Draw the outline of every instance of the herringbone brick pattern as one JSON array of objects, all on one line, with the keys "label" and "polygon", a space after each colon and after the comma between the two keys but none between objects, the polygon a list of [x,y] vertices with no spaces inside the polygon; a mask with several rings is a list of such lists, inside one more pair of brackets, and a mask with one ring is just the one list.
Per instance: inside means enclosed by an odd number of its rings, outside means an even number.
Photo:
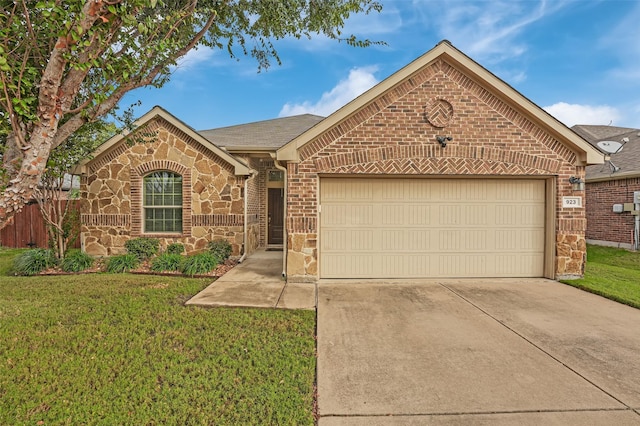
[{"label": "herringbone brick pattern", "polygon": [[492,176],[501,175],[515,176],[520,175],[547,175],[548,171],[530,168],[519,165],[474,159],[460,158],[447,158],[441,159],[421,158],[413,159],[398,159],[339,167],[322,171],[334,174],[342,174],[401,175],[488,175]]},{"label": "herringbone brick pattern", "polygon": [[[532,170],[539,170],[535,174],[554,174],[558,172],[560,167],[560,162],[554,159],[537,157],[523,152],[509,151],[480,147],[467,147],[455,146],[444,148],[437,146],[417,145],[419,146],[391,146],[358,151],[354,151],[317,158],[314,162],[317,172],[338,172],[349,173],[351,165],[354,173],[364,173],[362,166],[366,166],[366,170],[385,173],[385,168],[375,164],[384,161],[389,167],[394,163],[389,160],[410,158],[417,161],[427,159],[431,160],[446,159],[443,163],[451,164],[451,159],[459,159],[458,163],[463,167],[457,174],[530,174]],[[406,169],[408,174],[418,173],[437,174],[439,167],[433,167],[429,169]],[[476,170],[469,168],[469,162],[461,160],[483,160],[479,162],[471,162],[480,168]],[[388,172],[400,173],[396,167]],[[519,172],[512,172],[515,170],[522,170]],[[497,163],[503,163],[499,167]]]},{"label": "herringbone brick pattern", "polygon": [[447,101],[443,99],[434,99],[425,109],[425,118],[434,126],[438,128],[443,128],[447,126],[451,120],[453,116],[453,108],[451,104]]}]

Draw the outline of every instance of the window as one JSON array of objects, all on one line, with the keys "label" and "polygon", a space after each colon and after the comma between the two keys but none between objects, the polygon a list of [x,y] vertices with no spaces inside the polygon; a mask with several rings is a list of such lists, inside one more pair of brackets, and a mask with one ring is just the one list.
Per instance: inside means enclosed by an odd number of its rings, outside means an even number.
[{"label": "window", "polygon": [[279,170],[270,170],[268,173],[268,178],[269,182],[283,182],[284,180],[284,175],[283,171]]},{"label": "window", "polygon": [[150,174],[144,177],[143,196],[144,226],[144,232],[149,233],[182,233],[182,208],[183,204],[182,189],[182,176],[168,171],[158,171]]}]

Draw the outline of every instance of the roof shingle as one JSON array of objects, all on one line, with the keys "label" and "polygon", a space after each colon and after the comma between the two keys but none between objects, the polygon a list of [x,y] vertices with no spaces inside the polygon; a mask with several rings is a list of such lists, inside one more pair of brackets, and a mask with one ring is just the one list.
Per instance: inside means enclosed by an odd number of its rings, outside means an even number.
[{"label": "roof shingle", "polygon": [[[597,143],[604,140],[620,142],[624,144],[623,148],[617,153],[610,155],[610,161],[606,161],[605,164],[586,166],[586,176],[587,180],[613,180],[631,177],[640,176],[640,129],[627,128],[610,126],[580,125],[576,125],[571,128],[605,155],[606,153],[598,147]],[[615,170],[613,165],[619,169]]]},{"label": "roof shingle", "polygon": [[230,151],[257,150],[274,151],[324,119],[324,117],[311,114],[299,115],[232,126],[199,131],[201,135],[211,142]]}]

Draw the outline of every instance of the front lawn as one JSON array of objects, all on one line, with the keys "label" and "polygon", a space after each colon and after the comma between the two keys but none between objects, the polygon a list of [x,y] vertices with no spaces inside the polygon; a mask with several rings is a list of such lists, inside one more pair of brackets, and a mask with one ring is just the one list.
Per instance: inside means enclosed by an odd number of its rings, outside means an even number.
[{"label": "front lawn", "polygon": [[13,268],[13,261],[16,256],[28,249],[24,249],[8,248],[0,247],[0,279],[4,276],[10,274]]},{"label": "front lawn", "polygon": [[640,309],[640,253],[620,249],[590,245],[587,249],[587,261],[584,278],[577,280],[563,280],[562,282],[603,296]]},{"label": "front lawn", "polygon": [[313,388],[315,369],[314,312],[304,311],[234,309],[183,307],[185,301],[209,284],[211,280],[120,274],[31,277],[0,277],[0,424],[132,424],[313,424]]}]

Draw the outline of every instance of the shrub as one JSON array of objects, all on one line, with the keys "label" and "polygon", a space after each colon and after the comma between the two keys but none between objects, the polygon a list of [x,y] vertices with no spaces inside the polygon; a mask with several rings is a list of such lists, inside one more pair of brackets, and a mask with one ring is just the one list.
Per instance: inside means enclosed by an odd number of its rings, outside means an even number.
[{"label": "shrub", "polygon": [[228,259],[232,252],[232,247],[230,243],[226,240],[221,239],[217,239],[212,241],[208,243],[207,247],[210,252],[217,258],[219,262],[223,262]]},{"label": "shrub", "polygon": [[162,254],[153,260],[151,264],[150,269],[155,272],[172,271],[180,271],[184,258],[184,257],[179,254],[167,252]]},{"label": "shrub", "polygon": [[180,243],[172,243],[167,246],[166,253],[179,255],[183,253],[184,251],[184,245]]},{"label": "shrub", "polygon": [[182,272],[187,275],[191,275],[204,274],[209,272],[216,268],[219,262],[218,258],[213,254],[209,252],[204,252],[198,254],[186,257],[182,265]]},{"label": "shrub", "polygon": [[94,259],[89,255],[77,249],[69,250],[65,257],[61,263],[61,269],[66,272],[78,272],[83,271],[91,267],[94,263]]},{"label": "shrub", "polygon": [[158,253],[159,249],[159,240],[155,238],[148,238],[140,237],[131,239],[125,242],[125,248],[129,254],[133,254],[141,261],[145,260],[149,258]]},{"label": "shrub", "polygon": [[53,251],[49,249],[36,248],[38,249],[32,249],[24,252],[15,258],[13,267],[15,272],[19,275],[35,275],[50,267],[57,265],[57,260]]},{"label": "shrub", "polygon": [[106,267],[107,272],[114,273],[124,273],[136,268],[139,265],[140,261],[136,255],[130,253],[128,254],[114,256],[108,259]]}]

